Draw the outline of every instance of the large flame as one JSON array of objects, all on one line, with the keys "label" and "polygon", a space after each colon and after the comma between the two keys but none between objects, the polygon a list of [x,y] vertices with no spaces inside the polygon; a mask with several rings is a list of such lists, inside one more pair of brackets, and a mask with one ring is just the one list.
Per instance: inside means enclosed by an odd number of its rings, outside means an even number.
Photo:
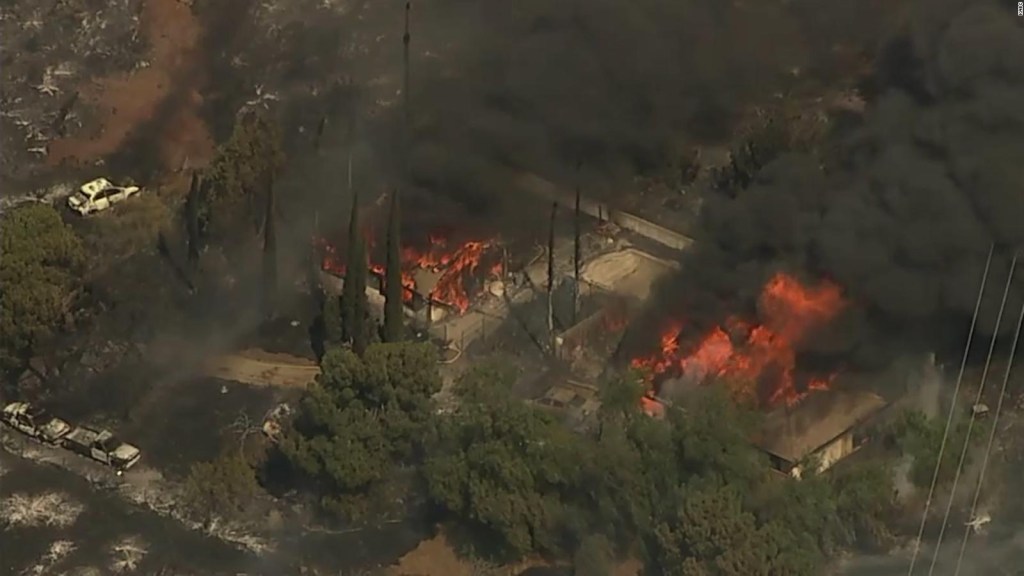
[{"label": "large flame", "polygon": [[799,390],[795,382],[796,360],[795,346],[814,330],[832,320],[845,304],[838,286],[826,281],[813,288],[804,286],[792,277],[778,273],[765,285],[759,299],[759,324],[752,324],[735,317],[729,318],[723,327],[718,325],[683,353],[679,340],[682,322],[671,323],[662,333],[661,350],[653,355],[633,360],[632,365],[645,373],[652,380],[662,374],[679,374],[698,381],[721,380],[731,385],[744,387],[731,391],[769,406],[796,403],[812,390],[828,389],[834,375],[809,379]]},{"label": "large flame", "polygon": [[[429,248],[422,250],[410,246],[404,247],[401,251],[403,298],[407,302],[412,299],[416,290],[415,271],[428,270],[439,275],[433,290],[428,294],[421,294],[435,302],[443,304],[455,309],[461,314],[467,311],[473,298],[483,291],[483,285],[471,288],[471,278],[477,274],[482,259],[498,245],[494,240],[480,241],[468,241],[449,249],[449,240],[440,234],[431,234],[429,238]],[[322,254],[322,269],[333,274],[344,277],[346,269],[345,263],[340,259],[334,246],[322,239],[317,239],[316,243]],[[487,268],[488,276],[501,277],[503,273],[503,262],[499,258]],[[382,277],[386,271],[384,264],[370,262],[370,270]],[[369,252],[375,252],[371,234],[367,239]]]}]

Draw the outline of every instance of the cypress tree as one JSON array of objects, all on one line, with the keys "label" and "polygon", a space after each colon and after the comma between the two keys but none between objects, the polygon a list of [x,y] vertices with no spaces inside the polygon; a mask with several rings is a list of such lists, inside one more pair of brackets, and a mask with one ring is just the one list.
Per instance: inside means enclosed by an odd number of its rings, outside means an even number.
[{"label": "cypress tree", "polygon": [[341,308],[341,302],[339,296],[335,294],[324,294],[322,310],[323,334],[325,347],[338,345],[343,339],[343,324]]},{"label": "cypress tree", "polygon": [[272,314],[275,304],[278,280],[277,257],[276,226],[275,215],[276,211],[275,202],[274,177],[273,171],[268,170],[266,177],[266,208],[264,224],[264,247],[263,256],[264,290],[266,310],[268,314]]},{"label": "cypress tree", "polygon": [[400,222],[400,207],[397,189],[392,195],[387,240],[385,291],[384,328],[383,338],[384,342],[396,342],[401,340],[403,336],[403,291],[401,271]]},{"label": "cypress tree", "polygon": [[359,253],[364,250],[360,247],[361,239],[359,220],[358,192],[351,189],[351,154],[349,160],[349,189],[352,196],[352,204],[349,227],[345,276],[341,301],[341,311],[343,322],[343,340],[351,341],[355,333],[358,301],[360,292],[365,295],[365,280],[360,286],[358,277],[360,264]]},{"label": "cypress tree", "polygon": [[350,278],[354,286],[353,290],[354,302],[350,337],[352,341],[353,351],[362,356],[369,343],[369,336],[370,322],[368,304],[366,293],[367,279],[369,270],[365,240],[359,235],[356,242],[355,259],[351,260],[347,270],[345,286],[348,286]]}]

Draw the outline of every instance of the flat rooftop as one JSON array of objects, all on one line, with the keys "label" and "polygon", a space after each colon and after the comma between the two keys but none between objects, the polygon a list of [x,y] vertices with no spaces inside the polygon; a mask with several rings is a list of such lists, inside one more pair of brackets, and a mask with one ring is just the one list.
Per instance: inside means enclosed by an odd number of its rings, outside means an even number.
[{"label": "flat rooftop", "polygon": [[760,436],[755,442],[761,449],[788,462],[797,462],[830,442],[877,413],[889,404],[879,395],[869,392],[861,392],[829,390],[811,393],[795,406],[778,409],[768,414],[763,423]]}]

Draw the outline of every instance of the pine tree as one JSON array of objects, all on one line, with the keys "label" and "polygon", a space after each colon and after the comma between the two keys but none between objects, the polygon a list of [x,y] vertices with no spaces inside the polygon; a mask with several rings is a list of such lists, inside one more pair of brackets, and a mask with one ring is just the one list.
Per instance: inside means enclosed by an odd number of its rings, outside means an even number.
[{"label": "pine tree", "polygon": [[398,191],[392,194],[387,241],[385,292],[384,326],[383,339],[387,342],[396,342],[401,340],[403,336],[403,291],[401,269],[401,258],[400,209]]}]

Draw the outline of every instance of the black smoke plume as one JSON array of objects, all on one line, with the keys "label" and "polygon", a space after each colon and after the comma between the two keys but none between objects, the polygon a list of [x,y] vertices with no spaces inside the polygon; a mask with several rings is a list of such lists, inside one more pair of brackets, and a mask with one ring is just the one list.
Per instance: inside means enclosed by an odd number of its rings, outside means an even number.
[{"label": "black smoke plume", "polygon": [[587,195],[611,199],[629,189],[634,174],[664,169],[678,162],[686,144],[728,140],[738,110],[794,83],[797,73],[824,78],[837,69],[837,48],[845,44],[874,45],[889,3],[868,2],[855,11],[842,2],[734,3],[715,0],[591,0],[492,2],[443,1],[418,4],[413,9],[412,103],[415,122],[411,176],[418,185],[453,198],[477,214],[502,214],[522,206],[522,199],[508,195],[503,168],[534,170],[564,184],[575,181],[575,165],[584,162],[583,187]]},{"label": "black smoke plume", "polygon": [[[684,257],[684,272],[661,290],[656,316],[665,317],[666,309],[693,322],[697,331],[744,307],[751,313],[760,287],[770,274],[781,268],[810,282],[826,278],[841,284],[852,304],[842,318],[812,340],[809,351],[840,355],[856,363],[875,364],[915,346],[960,352],[967,331],[990,244],[997,246],[978,328],[980,336],[991,336],[1012,253],[1024,247],[1024,62],[1024,26],[1005,2],[975,0],[919,0],[913,3],[907,23],[879,58],[875,95],[861,124],[838,138],[826,159],[791,153],[765,166],[749,187],[730,194],[713,194],[705,203],[696,250]],[[1024,305],[1024,274],[1018,273],[1007,306],[1012,312]]]}]

